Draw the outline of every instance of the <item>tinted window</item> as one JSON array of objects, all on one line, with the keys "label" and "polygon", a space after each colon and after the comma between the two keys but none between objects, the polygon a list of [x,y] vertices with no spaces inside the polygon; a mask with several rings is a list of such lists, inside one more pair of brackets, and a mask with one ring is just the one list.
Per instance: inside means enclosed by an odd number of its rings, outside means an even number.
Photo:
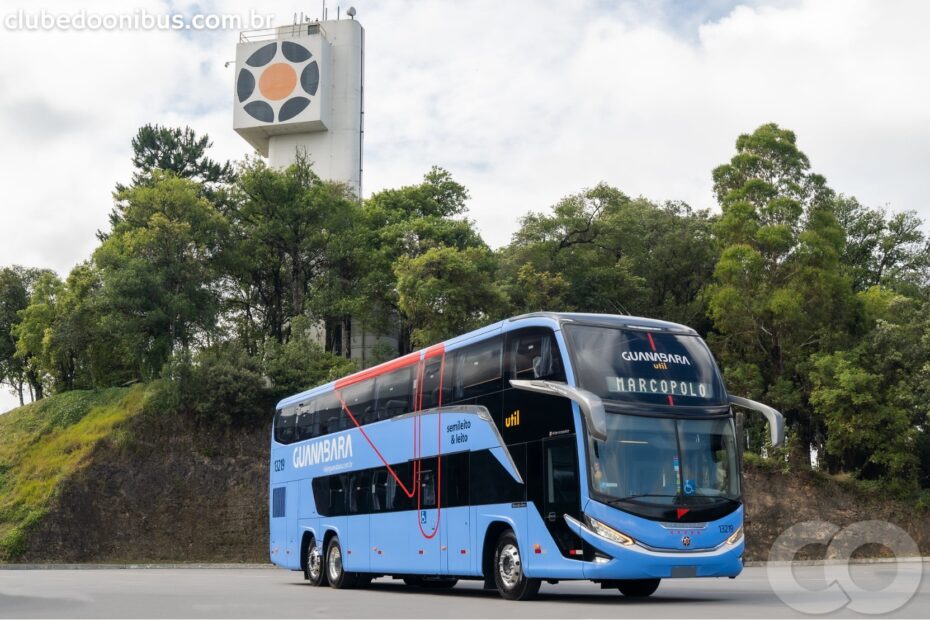
[{"label": "tinted window", "polygon": [[348,510],[349,514],[366,514],[370,512],[371,496],[371,475],[370,471],[361,471],[349,475],[348,494],[349,505]]},{"label": "tinted window", "polygon": [[[353,384],[341,390],[341,396],[349,410],[360,424],[366,424],[375,421],[375,415],[374,380],[370,379]],[[342,429],[355,427],[351,420],[347,415],[345,416],[347,424],[342,427]]]},{"label": "tinted window", "polygon": [[333,393],[329,393],[318,398],[316,405],[315,422],[316,435],[323,435],[341,430],[342,420],[348,417],[343,414],[340,402]]},{"label": "tinted window", "polygon": [[318,431],[318,422],[316,414],[316,410],[317,400],[303,402],[297,407],[296,424],[297,428],[296,433],[296,441],[302,441],[314,437]]},{"label": "tinted window", "polygon": [[[398,484],[396,479],[388,472],[387,474],[385,499],[386,510],[409,510],[416,508],[416,497],[409,498],[402,487]],[[409,463],[399,463],[392,466],[393,469],[398,477],[403,480],[408,489],[413,489],[411,470]]]},{"label": "tinted window", "polygon": [[312,485],[316,505],[318,513],[324,516],[333,516],[346,514],[347,503],[346,496],[347,476],[343,474],[314,479]]},{"label": "tinted window", "polygon": [[570,344],[573,365],[579,385],[603,398],[621,401],[632,401],[662,405],[703,405],[722,402],[723,387],[710,352],[699,337],[651,331],[640,331],[568,324],[565,329]]},{"label": "tinted window", "polygon": [[435,459],[424,459],[421,466],[423,467],[420,472],[419,478],[420,482],[420,508],[431,508],[436,507],[436,476],[435,467],[436,463]]},{"label": "tinted window", "polygon": [[471,398],[501,390],[501,373],[502,339],[498,337],[463,348],[458,352],[459,358],[459,366],[456,370],[457,379],[456,392],[461,394],[460,398]]},{"label": "tinted window", "polygon": [[468,483],[469,479],[468,468],[468,452],[462,452],[442,457],[442,505],[451,507],[467,505],[468,499]]},{"label": "tinted window", "polygon": [[386,511],[390,509],[387,499],[387,492],[388,480],[390,473],[385,469],[375,471],[372,475],[372,488],[373,492],[372,503],[372,512]]},{"label": "tinted window", "polygon": [[562,361],[557,342],[552,331],[547,329],[530,329],[517,331],[508,335],[508,365],[510,378],[523,380],[544,379],[556,381],[565,381],[565,375]]},{"label": "tinted window", "polygon": [[[452,385],[449,360],[452,358],[446,356],[439,356],[426,360],[422,384],[422,409],[431,409],[452,401]],[[441,392],[440,383],[441,376],[445,377],[448,372],[450,377],[445,380],[446,387]],[[446,359],[446,364],[443,368],[443,359]]]},{"label": "tinted window", "polygon": [[378,399],[375,420],[387,419],[411,411],[412,390],[414,366],[410,366],[390,372],[377,378]]},{"label": "tinted window", "polygon": [[274,432],[275,440],[279,443],[286,444],[293,443],[296,439],[296,433],[297,411],[296,407],[286,407],[276,413],[274,424]]}]

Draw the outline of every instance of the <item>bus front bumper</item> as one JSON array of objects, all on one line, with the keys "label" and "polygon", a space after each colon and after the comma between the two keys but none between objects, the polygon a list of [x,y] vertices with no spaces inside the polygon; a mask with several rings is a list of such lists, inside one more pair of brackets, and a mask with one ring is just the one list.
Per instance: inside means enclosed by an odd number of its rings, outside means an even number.
[{"label": "bus front bumper", "polygon": [[735,577],[743,570],[742,558],[745,542],[744,536],[732,544],[723,544],[713,549],[689,551],[665,550],[649,548],[638,543],[624,545],[599,535],[583,523],[565,514],[567,525],[587,543],[600,552],[593,562],[586,562],[584,569],[585,578],[598,580],[658,578],[713,577]]}]

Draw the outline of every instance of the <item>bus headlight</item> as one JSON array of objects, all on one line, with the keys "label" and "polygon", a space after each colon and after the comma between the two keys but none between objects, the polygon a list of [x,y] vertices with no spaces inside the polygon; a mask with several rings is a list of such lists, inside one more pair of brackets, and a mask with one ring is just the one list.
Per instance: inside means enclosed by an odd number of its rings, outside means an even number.
[{"label": "bus headlight", "polygon": [[736,529],[736,531],[727,539],[726,543],[731,545],[737,543],[742,536],[742,525]]},{"label": "bus headlight", "polygon": [[602,537],[626,546],[632,545],[635,543],[634,539],[603,523],[585,514],[585,518],[588,524],[595,533]]}]

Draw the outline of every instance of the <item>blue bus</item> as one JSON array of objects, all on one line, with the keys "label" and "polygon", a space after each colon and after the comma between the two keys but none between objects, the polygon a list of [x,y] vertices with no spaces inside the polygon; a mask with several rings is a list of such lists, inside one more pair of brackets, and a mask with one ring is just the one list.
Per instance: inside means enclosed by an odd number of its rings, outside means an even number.
[{"label": "blue bus", "polygon": [[764,405],[728,394],[708,347],[693,329],[673,323],[627,316],[568,313],[533,313],[505,320],[280,401],[273,422],[269,497],[270,557],[275,565],[298,571],[315,586],[361,587],[376,577],[389,576],[421,588],[451,588],[461,579],[479,580],[511,601],[534,597],[542,581],[589,580],[632,597],[651,596],[663,578],[734,577],[741,572],[744,546],[740,456],[733,405],[757,411],[768,419],[773,446],[783,442],[783,416]]}]

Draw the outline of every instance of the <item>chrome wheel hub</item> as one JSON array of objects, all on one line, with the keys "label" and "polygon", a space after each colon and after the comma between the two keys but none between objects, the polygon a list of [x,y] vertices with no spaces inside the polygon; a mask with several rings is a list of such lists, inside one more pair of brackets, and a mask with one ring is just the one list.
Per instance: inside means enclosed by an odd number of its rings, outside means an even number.
[{"label": "chrome wheel hub", "polygon": [[522,577],[522,570],[519,551],[516,546],[507,543],[500,552],[498,559],[498,572],[504,585],[509,589],[514,588],[520,581]]},{"label": "chrome wheel hub", "polygon": [[321,573],[321,562],[322,564],[321,554],[319,548],[314,544],[310,550],[308,558],[308,572],[313,580],[318,580]]},{"label": "chrome wheel hub", "polygon": [[342,571],[341,553],[339,547],[333,547],[329,554],[328,566],[329,574],[330,581],[337,581]]}]

